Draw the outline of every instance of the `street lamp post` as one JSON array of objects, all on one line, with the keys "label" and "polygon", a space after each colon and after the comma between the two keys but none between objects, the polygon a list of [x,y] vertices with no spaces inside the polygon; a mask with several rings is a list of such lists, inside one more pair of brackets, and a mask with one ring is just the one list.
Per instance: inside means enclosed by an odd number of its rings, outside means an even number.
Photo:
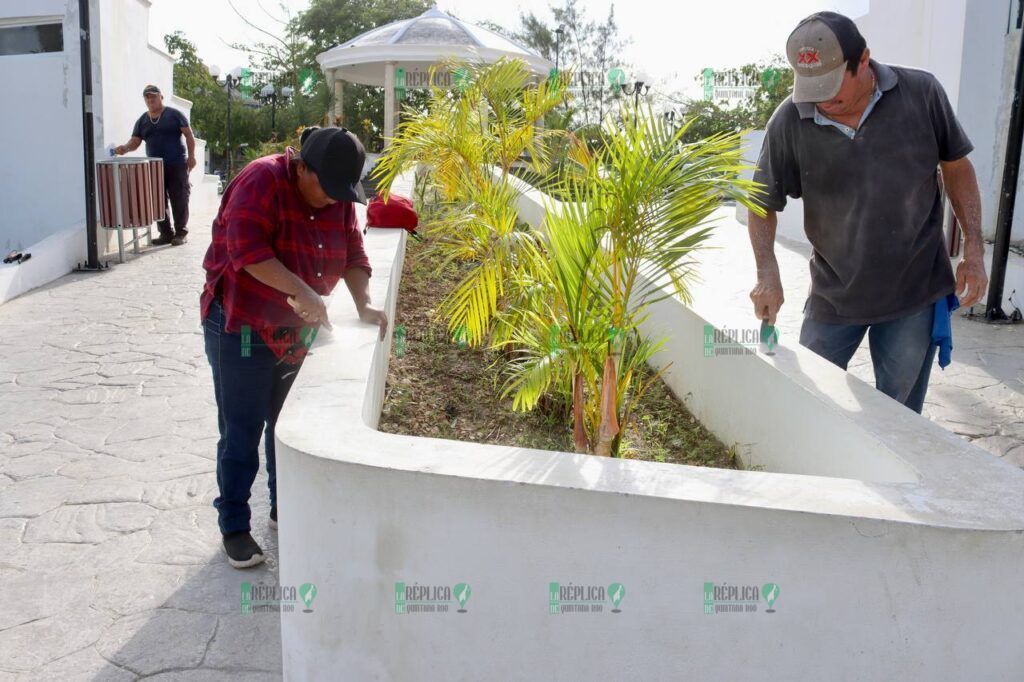
[{"label": "street lamp post", "polygon": [[646,95],[650,88],[649,79],[644,73],[637,74],[635,82],[631,85],[624,84],[620,85],[622,92],[628,96],[634,96],[634,108],[638,108],[639,103],[639,99],[642,95]]},{"label": "street lamp post", "polygon": [[293,95],[293,89],[289,87],[283,87],[279,94],[274,84],[268,84],[261,89],[260,98],[265,102],[269,101],[272,106],[272,120],[271,125],[272,131],[276,136],[276,106],[279,98],[284,102],[289,101]]},{"label": "street lamp post", "polygon": [[232,89],[237,87],[241,81],[242,71],[241,67],[237,67],[229,73],[222,76],[219,67],[215,66],[210,66],[209,71],[210,75],[215,78],[218,84],[226,88],[227,96],[227,118],[226,122],[227,150],[227,174],[229,181],[231,177],[233,169],[233,160],[231,144],[232,121],[231,112]]}]

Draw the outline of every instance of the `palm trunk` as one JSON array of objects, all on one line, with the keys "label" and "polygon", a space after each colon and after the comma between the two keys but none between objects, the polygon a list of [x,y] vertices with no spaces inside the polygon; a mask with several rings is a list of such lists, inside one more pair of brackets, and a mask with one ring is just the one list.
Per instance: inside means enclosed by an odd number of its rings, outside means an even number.
[{"label": "palm trunk", "polygon": [[574,425],[573,430],[575,449],[576,453],[585,453],[589,452],[589,441],[587,437],[584,422],[584,408],[583,379],[582,373],[578,372],[574,375],[573,390],[573,421]]},{"label": "palm trunk", "polygon": [[601,422],[598,432],[597,442],[594,448],[594,455],[611,456],[615,437],[620,431],[617,419],[616,409],[617,399],[616,393],[617,389],[617,375],[614,355],[608,355],[605,360],[602,383],[600,407],[601,417]]}]

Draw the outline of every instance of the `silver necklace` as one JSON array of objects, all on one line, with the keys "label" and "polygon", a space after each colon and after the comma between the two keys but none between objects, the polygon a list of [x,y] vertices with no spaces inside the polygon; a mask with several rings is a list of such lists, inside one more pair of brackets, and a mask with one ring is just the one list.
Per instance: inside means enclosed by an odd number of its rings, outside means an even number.
[{"label": "silver necklace", "polygon": [[[163,109],[162,107],[160,114],[155,121],[153,120],[151,116],[149,116],[149,119],[152,125],[154,125],[154,126],[158,124],[162,118],[163,113],[167,110],[165,106]],[[147,115],[148,117],[148,113],[147,111]]]}]

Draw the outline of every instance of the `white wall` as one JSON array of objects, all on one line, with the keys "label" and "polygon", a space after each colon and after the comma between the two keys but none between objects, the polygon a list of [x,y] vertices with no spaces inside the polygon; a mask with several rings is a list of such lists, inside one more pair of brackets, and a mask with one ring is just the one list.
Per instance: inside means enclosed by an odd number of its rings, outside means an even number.
[{"label": "white wall", "polygon": [[84,189],[81,132],[81,99],[77,2],[70,0],[16,0],[0,5],[0,22],[17,17],[63,16],[64,51],[44,54],[0,56],[0,92],[4,93],[5,104],[0,109],[0,140],[9,161],[0,165],[0,250],[4,255],[12,249],[24,249],[52,235],[84,226]]},{"label": "white wall", "polygon": [[[1016,12],[1017,0],[903,0],[899,2],[872,0],[868,14],[856,20],[875,58],[881,61],[925,69],[935,74],[946,90],[961,122],[976,147],[970,157],[977,171],[983,206],[983,232],[990,240],[994,235],[1012,90],[1020,32],[1013,25],[1007,33],[1009,15]],[[1015,216],[1011,240],[1024,241],[1024,208],[1023,204]],[[1017,195],[1024,198],[1024,180],[1022,176]]]}]

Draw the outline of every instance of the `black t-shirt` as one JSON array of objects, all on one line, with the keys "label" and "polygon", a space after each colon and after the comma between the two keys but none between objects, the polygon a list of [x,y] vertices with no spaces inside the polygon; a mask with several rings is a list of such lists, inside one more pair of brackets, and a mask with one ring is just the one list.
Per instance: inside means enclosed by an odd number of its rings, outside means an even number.
[{"label": "black t-shirt", "polygon": [[955,281],[944,243],[941,205],[937,177],[938,162],[958,160],[974,149],[960,125],[942,87],[932,74],[919,70],[885,65],[870,61],[883,94],[851,140],[837,128],[814,123],[814,104],[795,104],[787,97],[769,120],[754,179],[767,187],[759,201],[767,210],[782,211],[788,197],[803,199],[805,232],[814,250],[810,263],[811,288],[804,312],[808,318],[834,324],[874,324],[914,314],[954,290]]},{"label": "black t-shirt", "polygon": [[147,111],[137,120],[131,136],[142,138],[145,142],[147,156],[163,158],[165,165],[184,165],[186,161],[186,153],[182,138],[181,128],[190,126],[187,117],[180,111],[174,108],[165,106],[155,123]]}]

